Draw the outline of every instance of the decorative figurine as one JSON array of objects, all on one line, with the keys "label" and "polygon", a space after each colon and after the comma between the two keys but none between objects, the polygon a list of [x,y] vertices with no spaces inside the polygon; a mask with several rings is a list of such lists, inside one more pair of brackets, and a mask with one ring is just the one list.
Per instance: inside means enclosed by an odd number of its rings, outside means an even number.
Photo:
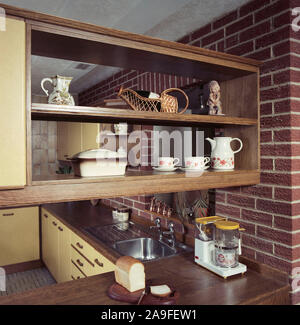
[{"label": "decorative figurine", "polygon": [[221,95],[220,94],[220,86],[218,82],[216,81],[211,81],[208,86],[209,88],[209,98],[207,104],[207,105],[209,109],[209,115],[223,115],[222,112],[222,107],[220,99]]}]

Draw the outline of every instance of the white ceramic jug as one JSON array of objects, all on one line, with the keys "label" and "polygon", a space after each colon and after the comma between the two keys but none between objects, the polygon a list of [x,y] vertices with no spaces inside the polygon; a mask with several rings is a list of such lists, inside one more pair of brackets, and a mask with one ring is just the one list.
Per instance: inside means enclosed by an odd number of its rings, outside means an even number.
[{"label": "white ceramic jug", "polygon": [[[73,78],[71,77],[65,77],[57,75],[57,76],[50,78],[44,78],[41,82],[41,87],[48,97],[49,96],[48,101],[49,104],[68,105],[75,105],[74,99],[69,92],[69,86]],[[49,92],[44,88],[44,84],[47,80],[48,81],[52,84],[54,88],[53,92],[49,95]]]},{"label": "white ceramic jug", "polygon": [[[211,166],[213,169],[224,170],[230,170],[234,169],[234,154],[235,154],[242,150],[243,144],[241,140],[237,138],[225,137],[215,137],[214,139],[206,138],[210,143],[211,145],[212,150],[211,155]],[[231,148],[231,142],[235,140],[240,142],[240,148],[234,152]]]}]

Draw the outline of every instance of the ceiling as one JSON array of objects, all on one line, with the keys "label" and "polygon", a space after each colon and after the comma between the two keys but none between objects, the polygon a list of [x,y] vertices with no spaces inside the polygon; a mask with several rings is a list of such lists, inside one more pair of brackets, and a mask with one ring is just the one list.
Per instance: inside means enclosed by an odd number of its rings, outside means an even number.
[{"label": "ceiling", "polygon": [[[248,2],[248,0],[131,0],[30,0],[0,0],[0,2],[6,4],[35,11],[95,24],[135,33],[147,35],[173,41],[178,39],[190,32],[231,11]],[[119,68],[107,67],[92,65],[86,66],[84,70],[78,67],[78,62],[33,56],[32,61],[32,94],[43,94],[40,86],[40,82],[43,78],[58,74],[73,77],[70,91],[74,94],[78,93],[105,79],[119,70]]]}]

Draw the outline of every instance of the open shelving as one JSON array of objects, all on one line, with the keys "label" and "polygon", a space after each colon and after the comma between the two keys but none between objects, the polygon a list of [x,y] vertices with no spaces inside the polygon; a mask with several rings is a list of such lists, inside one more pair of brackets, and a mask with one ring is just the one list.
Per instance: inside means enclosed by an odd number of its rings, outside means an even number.
[{"label": "open shelving", "polygon": [[108,123],[125,122],[135,124],[166,125],[191,126],[215,125],[216,127],[220,127],[228,125],[247,126],[255,126],[258,124],[257,119],[251,118],[212,115],[180,114],[148,112],[120,109],[113,109],[97,107],[67,106],[44,104],[32,104],[31,114],[34,120],[76,121],[87,122],[101,122]]},{"label": "open shelving", "polygon": [[[162,193],[258,184],[260,175],[259,130],[259,70],[260,62],[248,58],[244,58],[187,45],[129,33],[75,21],[32,12],[7,6],[7,14],[25,19],[27,27],[26,37],[27,51],[26,57],[27,71],[26,86],[27,100],[27,186],[21,191],[14,190],[3,192],[0,198],[0,207],[5,205],[18,206],[47,203],[142,194]],[[215,128],[222,128],[225,136],[240,138],[243,142],[243,150],[235,158],[236,169],[232,171],[207,171],[197,177],[188,177],[182,172],[163,174],[152,171],[128,171],[125,176],[90,178],[80,178],[69,175],[55,175],[51,177],[32,178],[31,120],[83,122],[94,123],[109,123],[126,122],[130,124],[140,124],[193,127],[203,129],[209,128],[214,133]],[[210,116],[206,115],[157,113],[99,107],[65,106],[42,104],[32,104],[31,99],[31,55],[102,65],[195,78],[204,84],[212,80],[217,80],[220,84],[224,116]]]}]

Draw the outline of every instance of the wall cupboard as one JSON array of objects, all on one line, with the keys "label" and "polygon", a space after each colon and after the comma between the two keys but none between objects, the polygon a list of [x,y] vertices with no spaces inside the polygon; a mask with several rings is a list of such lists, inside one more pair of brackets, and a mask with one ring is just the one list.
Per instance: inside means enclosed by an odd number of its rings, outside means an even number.
[{"label": "wall cupboard", "polygon": [[1,106],[0,130],[1,134],[0,139],[0,189],[20,188],[25,186],[26,182],[26,131],[25,98],[25,89],[26,85],[25,78],[25,51],[26,47],[25,36],[25,21],[8,18],[6,20],[6,31],[0,31],[0,62],[1,66],[0,81],[0,98]]}]

